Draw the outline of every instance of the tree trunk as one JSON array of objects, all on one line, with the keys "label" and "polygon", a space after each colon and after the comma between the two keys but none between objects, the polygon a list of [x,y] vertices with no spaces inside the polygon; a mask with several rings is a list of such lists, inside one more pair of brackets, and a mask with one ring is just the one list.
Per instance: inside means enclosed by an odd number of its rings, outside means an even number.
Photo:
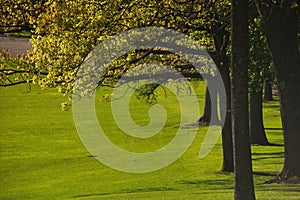
[{"label": "tree trunk", "polygon": [[[233,172],[234,170],[233,157],[233,151],[232,134],[232,130],[231,109],[231,100],[230,79],[230,75],[229,64],[228,59],[225,53],[222,56],[221,54],[219,59],[221,64],[219,68],[220,73],[221,73],[225,88],[226,92],[226,97],[221,97],[220,95],[220,100],[221,102],[223,98],[226,98],[227,104],[226,112],[226,116],[222,131],[222,138],[223,158],[223,163],[221,171],[224,172]],[[220,117],[223,118],[223,116]]]},{"label": "tree trunk", "polygon": [[251,140],[251,144],[258,145],[268,145],[269,143],[267,139],[265,131],[263,122],[262,105],[262,92],[260,91],[251,91],[250,96],[250,130]]},{"label": "tree trunk", "polygon": [[248,77],[249,55],[248,17],[248,1],[242,0],[233,0],[231,8],[231,32],[232,46],[231,53],[232,75],[232,91],[232,123],[233,141],[234,163],[234,173],[235,186],[234,200],[251,200],[255,199],[252,169],[250,141],[249,127],[248,94]]},{"label": "tree trunk", "polygon": [[[226,34],[230,34],[227,32],[223,32],[223,34],[215,34],[215,38],[219,37],[219,40],[215,39],[215,44],[216,48],[219,53],[215,54],[212,54],[211,56],[218,67],[220,73],[222,77],[225,89],[226,95],[226,97],[219,96],[220,101],[225,100],[226,100],[227,104],[226,105],[226,117],[221,115],[221,119],[225,118],[225,121],[222,130],[222,137],[223,159],[223,164],[221,170],[221,172],[234,172],[233,155],[232,133],[231,108],[231,100],[230,79],[230,75],[229,62],[228,58],[226,54],[226,49],[227,45],[225,46],[224,44],[223,49],[219,48],[217,47],[219,47],[226,42]],[[223,105],[222,103],[219,105]]]},{"label": "tree trunk", "polygon": [[[225,27],[221,25],[212,28],[214,43],[215,51],[210,53],[211,56],[218,68],[224,83],[226,97],[219,94],[219,101],[221,102],[226,99],[226,116],[220,116],[222,120],[225,118],[223,127],[222,128],[222,137],[223,159],[223,164],[220,172],[234,172],[233,155],[232,133],[231,118],[231,100],[230,77],[230,70],[229,61],[226,53],[229,41],[230,34],[225,28]],[[220,106],[225,104],[221,103],[220,102]],[[220,27],[224,27],[221,30]],[[224,110],[221,107],[220,110]],[[217,120],[219,124],[219,119],[217,119]]]},{"label": "tree trunk", "polygon": [[268,5],[272,10],[266,8],[264,2],[256,2],[263,19],[262,22],[263,29],[266,35],[267,41],[272,54],[274,64],[276,72],[276,76],[278,81],[278,86],[280,95],[281,113],[282,124],[284,136],[285,152],[284,166],[280,174],[279,180],[283,180],[296,177],[300,180],[300,125],[299,121],[300,117],[300,71],[299,40],[297,35],[299,32],[299,16],[297,12],[298,7],[292,7],[289,1],[284,1],[279,4],[274,4],[267,1]]},{"label": "tree trunk", "polygon": [[270,16],[270,19],[263,24],[269,46],[272,54],[277,77],[280,96],[281,112],[282,126],[284,135],[285,149],[284,166],[280,176],[285,179],[295,176],[300,177],[300,126],[299,122],[300,116],[300,69],[299,71],[300,64],[298,44],[299,44],[297,33],[299,33],[299,17],[297,14],[296,8],[292,9],[289,5],[281,6],[274,6],[274,10]]},{"label": "tree trunk", "polygon": [[211,115],[211,102],[208,88],[206,86],[205,97],[205,102],[203,114],[199,119],[198,122],[200,124],[208,125],[210,123]]},{"label": "tree trunk", "polygon": [[[217,110],[213,110],[212,112],[212,105],[217,105],[217,91],[213,90],[212,86],[210,93],[207,87],[206,88],[205,97],[205,101],[204,110],[203,114],[198,121],[199,124],[209,125],[216,125],[220,124],[220,121],[218,117]],[[211,98],[211,96],[213,96],[216,98]],[[212,99],[216,100],[212,102]],[[217,106],[214,107],[217,108]],[[209,84],[208,82],[207,84]],[[213,115],[213,119],[212,117]],[[215,113],[212,113],[213,112]]]},{"label": "tree trunk", "polygon": [[[212,28],[214,43],[215,51],[210,53],[210,55],[214,61],[218,68],[223,80],[226,94],[227,97],[219,96],[220,103],[223,99],[227,101],[226,116],[221,116],[220,115],[221,119],[225,118],[223,127],[222,128],[222,136],[223,158],[223,164],[220,172],[234,172],[233,155],[232,130],[231,111],[231,97],[229,61],[226,53],[230,37],[230,33],[226,29],[226,27],[220,24]],[[205,102],[204,113],[202,117],[198,121],[198,123],[209,123],[211,118],[211,103],[209,93],[206,87],[206,97]],[[215,124],[219,124],[220,120],[218,118],[213,120],[218,123]],[[218,93],[214,91],[213,95],[217,95]],[[214,116],[218,116],[215,112]],[[220,105],[224,105],[221,102]],[[217,104],[216,100],[214,103]],[[224,108],[219,108],[222,110]]]},{"label": "tree trunk", "polygon": [[272,91],[272,87],[269,80],[265,80],[264,83],[264,101],[271,101],[273,100]]}]

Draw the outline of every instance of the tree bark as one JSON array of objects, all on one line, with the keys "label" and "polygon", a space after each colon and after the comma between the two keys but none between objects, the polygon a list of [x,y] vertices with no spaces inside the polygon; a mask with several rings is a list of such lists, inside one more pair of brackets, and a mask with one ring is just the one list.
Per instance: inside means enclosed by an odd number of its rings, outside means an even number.
[{"label": "tree bark", "polygon": [[199,118],[198,123],[201,124],[208,125],[210,123],[211,115],[211,102],[209,92],[207,87],[206,86],[205,97],[205,102],[204,106],[203,115]]},{"label": "tree bark", "polygon": [[[223,159],[223,164],[220,172],[234,172],[233,155],[232,130],[231,122],[231,99],[230,76],[230,71],[229,60],[226,54],[229,42],[230,34],[222,24],[218,24],[212,28],[214,43],[215,52],[210,54],[218,68],[224,83],[226,97],[219,94],[219,102],[226,100],[226,116],[219,116],[224,120],[224,124],[222,128],[222,137]],[[220,102],[220,106],[225,104],[221,103]],[[220,108],[221,111],[225,108]]]},{"label": "tree bark", "polygon": [[265,131],[263,122],[262,105],[262,92],[260,91],[251,91],[250,94],[250,130],[251,140],[251,144],[258,145],[268,145],[269,143],[267,139]]},{"label": "tree bark", "polygon": [[[300,117],[300,70],[299,41],[298,37],[299,29],[299,17],[297,7],[292,7],[291,1],[286,0],[276,4],[268,1],[265,2],[255,1],[262,17],[262,23],[263,29],[266,35],[267,41],[272,54],[278,85],[280,95],[281,113],[282,124],[284,136],[285,152],[284,166],[280,174],[280,180],[296,177],[300,178],[300,125],[299,121]],[[267,4],[271,9],[265,7]]]},{"label": "tree bark", "polygon": [[272,91],[272,87],[269,80],[265,80],[264,83],[264,101],[271,101],[273,100]]},{"label": "tree bark", "polygon": [[[226,97],[221,97],[220,95],[220,101],[221,101],[225,98],[226,98],[227,104],[226,112],[226,116],[222,131],[222,138],[223,158],[223,163],[222,167],[221,172],[233,172],[234,170],[233,157],[233,149],[232,134],[232,130],[231,109],[231,96],[230,81],[230,77],[229,62],[227,57],[225,53],[219,56],[219,70],[221,74],[223,80],[226,93]],[[222,119],[225,116],[221,116]]]},{"label": "tree bark", "polygon": [[[226,97],[220,96],[219,97],[220,102],[226,99],[226,116],[220,116],[222,120],[225,118],[223,127],[222,128],[222,137],[223,159],[223,164],[220,172],[234,172],[233,155],[232,130],[231,122],[231,99],[230,76],[229,61],[226,52],[226,48],[228,43],[229,37],[229,32],[223,31],[214,35],[215,43],[214,41],[216,52],[210,54],[217,66],[222,77],[225,89]],[[220,103],[220,106],[225,104]],[[219,108],[222,109],[224,108]]]},{"label": "tree bark", "polygon": [[234,163],[234,173],[235,187],[234,200],[251,200],[255,199],[252,169],[250,141],[249,127],[248,94],[248,77],[249,55],[248,17],[248,1],[244,0],[233,0],[231,8],[231,34],[232,46],[231,53],[232,75],[231,85],[232,97],[232,123],[233,141]]},{"label": "tree bark", "polygon": [[[220,124],[220,121],[218,117],[217,110],[213,110],[212,112],[212,105],[216,105],[217,105],[217,101],[213,101],[212,103],[212,99],[217,100],[217,91],[211,89],[210,93],[208,89],[206,86],[205,97],[205,102],[203,114],[198,121],[199,124],[209,125],[216,125]],[[214,96],[214,98],[211,98],[211,96]],[[218,106],[214,107],[216,108]],[[208,82],[207,84],[209,84]],[[213,119],[212,117],[213,115]],[[215,113],[212,113],[213,112]]]}]

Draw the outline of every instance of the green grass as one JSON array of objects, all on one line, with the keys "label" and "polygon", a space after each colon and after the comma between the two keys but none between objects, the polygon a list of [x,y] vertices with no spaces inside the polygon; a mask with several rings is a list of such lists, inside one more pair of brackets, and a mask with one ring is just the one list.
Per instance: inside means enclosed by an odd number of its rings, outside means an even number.
[{"label": "green grass", "polygon": [[[208,199],[233,199],[233,174],[226,174],[218,173],[222,164],[222,148],[220,140],[209,155],[203,159],[199,159],[198,153],[204,138],[206,127],[200,128],[192,145],[182,157],[168,167],[154,172],[142,174],[133,174],[117,171],[105,166],[90,155],[81,142],[75,128],[71,111],[66,112],[61,110],[60,105],[66,98],[52,89],[43,91],[34,85],[30,93],[25,85],[6,88],[0,88],[0,199]],[[178,120],[178,105],[173,103],[171,95],[161,97],[159,101],[166,105],[170,116],[162,133],[144,141],[126,136],[114,124],[110,111],[110,101],[100,101],[102,96],[110,91],[105,89],[97,93],[96,103],[97,113],[101,125],[113,142],[126,149],[139,152],[145,152],[159,148],[171,139],[174,134]],[[253,146],[253,166],[257,199],[300,199],[300,192],[299,185],[277,184],[264,184],[264,182],[273,178],[281,171],[283,160],[283,146]],[[276,101],[264,103],[264,115],[269,141],[275,143],[283,143],[279,113],[278,98]],[[133,118],[140,124],[146,124],[149,120],[147,114],[148,106],[144,105],[133,99],[134,104],[131,108]],[[204,96],[204,84],[202,83],[197,89],[200,105],[202,112]]]},{"label": "green grass", "polygon": [[22,32],[17,32],[9,34],[15,37],[23,37],[30,38],[32,34],[31,33],[30,31],[20,31]]}]

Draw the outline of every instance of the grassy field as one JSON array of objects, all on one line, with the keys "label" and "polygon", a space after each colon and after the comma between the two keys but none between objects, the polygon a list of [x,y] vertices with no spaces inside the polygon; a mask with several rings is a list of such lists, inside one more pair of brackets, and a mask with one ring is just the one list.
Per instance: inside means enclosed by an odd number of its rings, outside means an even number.
[{"label": "grassy field", "polygon": [[[76,131],[71,111],[62,111],[60,105],[66,98],[54,90],[40,90],[37,86],[33,86],[30,93],[25,85],[6,88],[0,88],[0,180],[0,199],[208,199],[233,199],[233,174],[225,174],[219,173],[222,163],[222,148],[220,140],[209,155],[203,159],[198,158],[198,153],[204,138],[206,127],[199,128],[194,142],[184,155],[170,166],[154,172],[142,174],[131,174],[114,170],[104,165],[91,156],[81,142]],[[166,106],[169,116],[166,126],[158,136],[143,141],[124,135],[114,124],[110,110],[110,102],[102,99],[103,95],[109,92],[107,88],[97,92],[97,114],[102,127],[107,132],[110,139],[122,148],[138,152],[146,152],[161,147],[173,137],[178,123],[178,106],[171,95],[166,96],[162,95],[158,101]],[[257,199],[300,199],[300,185],[276,184],[264,184],[264,182],[273,178],[281,171],[283,160],[283,146],[253,146],[253,163],[255,187]],[[270,142],[283,144],[279,110],[279,103],[277,98],[275,101],[264,103],[264,111],[265,125]],[[134,119],[140,124],[144,124],[149,121],[147,113],[148,106],[142,104],[137,100],[133,99],[134,104],[130,108]],[[204,96],[204,84],[202,83],[196,89],[202,111]]]}]

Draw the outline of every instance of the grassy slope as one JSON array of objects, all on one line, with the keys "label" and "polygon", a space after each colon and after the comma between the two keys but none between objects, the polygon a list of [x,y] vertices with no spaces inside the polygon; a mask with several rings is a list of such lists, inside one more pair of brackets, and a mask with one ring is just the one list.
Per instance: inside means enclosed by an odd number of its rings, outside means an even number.
[{"label": "grassy slope", "polygon": [[[202,143],[206,128],[200,128],[192,145],[182,157],[171,165],[161,170],[144,174],[132,174],[116,171],[105,166],[92,157],[90,155],[82,144],[76,132],[72,117],[72,113],[61,111],[60,104],[66,99],[54,90],[41,91],[35,86],[29,94],[25,86],[19,86],[8,88],[0,88],[0,199],[233,199],[233,175],[216,173],[222,166],[222,147],[220,141],[206,158],[198,159],[198,152]],[[258,199],[300,199],[300,191],[299,186],[277,184],[265,185],[264,181],[271,179],[281,170],[283,159],[283,147],[274,146],[268,147],[258,147],[253,148],[253,166],[255,173],[256,194]],[[114,125],[109,110],[110,103],[97,101],[98,116],[102,125],[107,132],[111,133],[110,138],[124,148],[130,148],[134,147],[136,151],[148,151],[162,146],[166,141],[170,140],[176,129],[174,125],[179,120],[175,116],[168,120],[165,130],[155,140],[141,141],[126,137]],[[280,126],[278,101],[265,103],[264,113],[269,142],[282,143],[282,136]],[[131,107],[133,113],[141,113],[131,116],[142,124],[147,122],[146,112],[140,112],[148,107],[135,103],[136,107]],[[179,108],[175,105],[171,105],[167,98],[162,98],[161,102],[165,103],[171,111]],[[204,93],[203,86],[197,88],[199,95],[199,102],[203,102]],[[101,99],[102,94],[98,94],[97,100]]]}]

